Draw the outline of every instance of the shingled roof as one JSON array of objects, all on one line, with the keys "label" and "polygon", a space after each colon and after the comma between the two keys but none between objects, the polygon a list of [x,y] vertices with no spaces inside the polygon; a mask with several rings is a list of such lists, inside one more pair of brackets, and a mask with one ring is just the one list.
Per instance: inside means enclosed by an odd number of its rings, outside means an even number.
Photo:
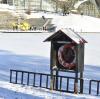
[{"label": "shingled roof", "polygon": [[[81,37],[78,33],[74,32],[72,29],[66,28],[64,28],[57,31],[57,32],[47,38],[44,42],[49,41],[64,41],[68,40],[72,42],[75,42],[77,44],[83,43],[87,43],[87,41]],[[63,36],[65,39],[59,39]]]}]

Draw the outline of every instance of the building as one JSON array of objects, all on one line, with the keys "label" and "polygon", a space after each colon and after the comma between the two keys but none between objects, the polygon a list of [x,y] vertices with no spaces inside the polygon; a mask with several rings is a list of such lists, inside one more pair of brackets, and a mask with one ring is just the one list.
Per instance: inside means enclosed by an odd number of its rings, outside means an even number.
[{"label": "building", "polygon": [[27,9],[31,11],[43,11],[58,12],[63,12],[63,10],[66,10],[70,12],[72,10],[77,10],[78,13],[82,14],[96,17],[100,17],[100,0],[0,0],[1,3],[12,5],[16,6],[17,8],[18,10],[18,8],[21,9],[27,10]]},{"label": "building", "polygon": [[74,6],[74,7],[77,11],[77,12],[82,14],[96,17],[100,17],[100,0],[79,0]]}]

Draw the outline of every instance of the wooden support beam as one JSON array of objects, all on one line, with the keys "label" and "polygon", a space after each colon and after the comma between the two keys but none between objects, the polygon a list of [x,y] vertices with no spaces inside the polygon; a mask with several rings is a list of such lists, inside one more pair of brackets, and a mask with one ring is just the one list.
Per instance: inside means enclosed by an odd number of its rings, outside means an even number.
[{"label": "wooden support beam", "polygon": [[80,93],[83,94],[83,86],[84,82],[83,77],[83,72],[81,72],[80,75]]},{"label": "wooden support beam", "polygon": [[75,79],[74,88],[74,93],[77,94],[78,94],[78,73],[76,71],[75,75]]}]

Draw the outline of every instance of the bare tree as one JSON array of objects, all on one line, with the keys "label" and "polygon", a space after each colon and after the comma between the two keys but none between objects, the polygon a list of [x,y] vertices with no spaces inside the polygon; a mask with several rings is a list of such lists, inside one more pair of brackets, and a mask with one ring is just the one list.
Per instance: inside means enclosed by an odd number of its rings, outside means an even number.
[{"label": "bare tree", "polygon": [[63,15],[69,14],[70,10],[74,8],[73,7],[75,2],[75,0],[67,0],[63,2],[62,3],[62,7],[61,5]]}]

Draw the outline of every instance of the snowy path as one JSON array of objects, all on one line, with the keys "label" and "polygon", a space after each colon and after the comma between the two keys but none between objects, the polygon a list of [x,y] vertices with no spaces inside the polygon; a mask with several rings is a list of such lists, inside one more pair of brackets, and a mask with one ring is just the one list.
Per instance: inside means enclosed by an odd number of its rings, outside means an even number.
[{"label": "snowy path", "polygon": [[44,89],[36,88],[25,86],[12,84],[5,82],[0,81],[0,99],[99,99],[99,97],[87,95],[78,95],[80,94],[76,95],[68,93],[63,93],[52,91],[51,91]]}]

